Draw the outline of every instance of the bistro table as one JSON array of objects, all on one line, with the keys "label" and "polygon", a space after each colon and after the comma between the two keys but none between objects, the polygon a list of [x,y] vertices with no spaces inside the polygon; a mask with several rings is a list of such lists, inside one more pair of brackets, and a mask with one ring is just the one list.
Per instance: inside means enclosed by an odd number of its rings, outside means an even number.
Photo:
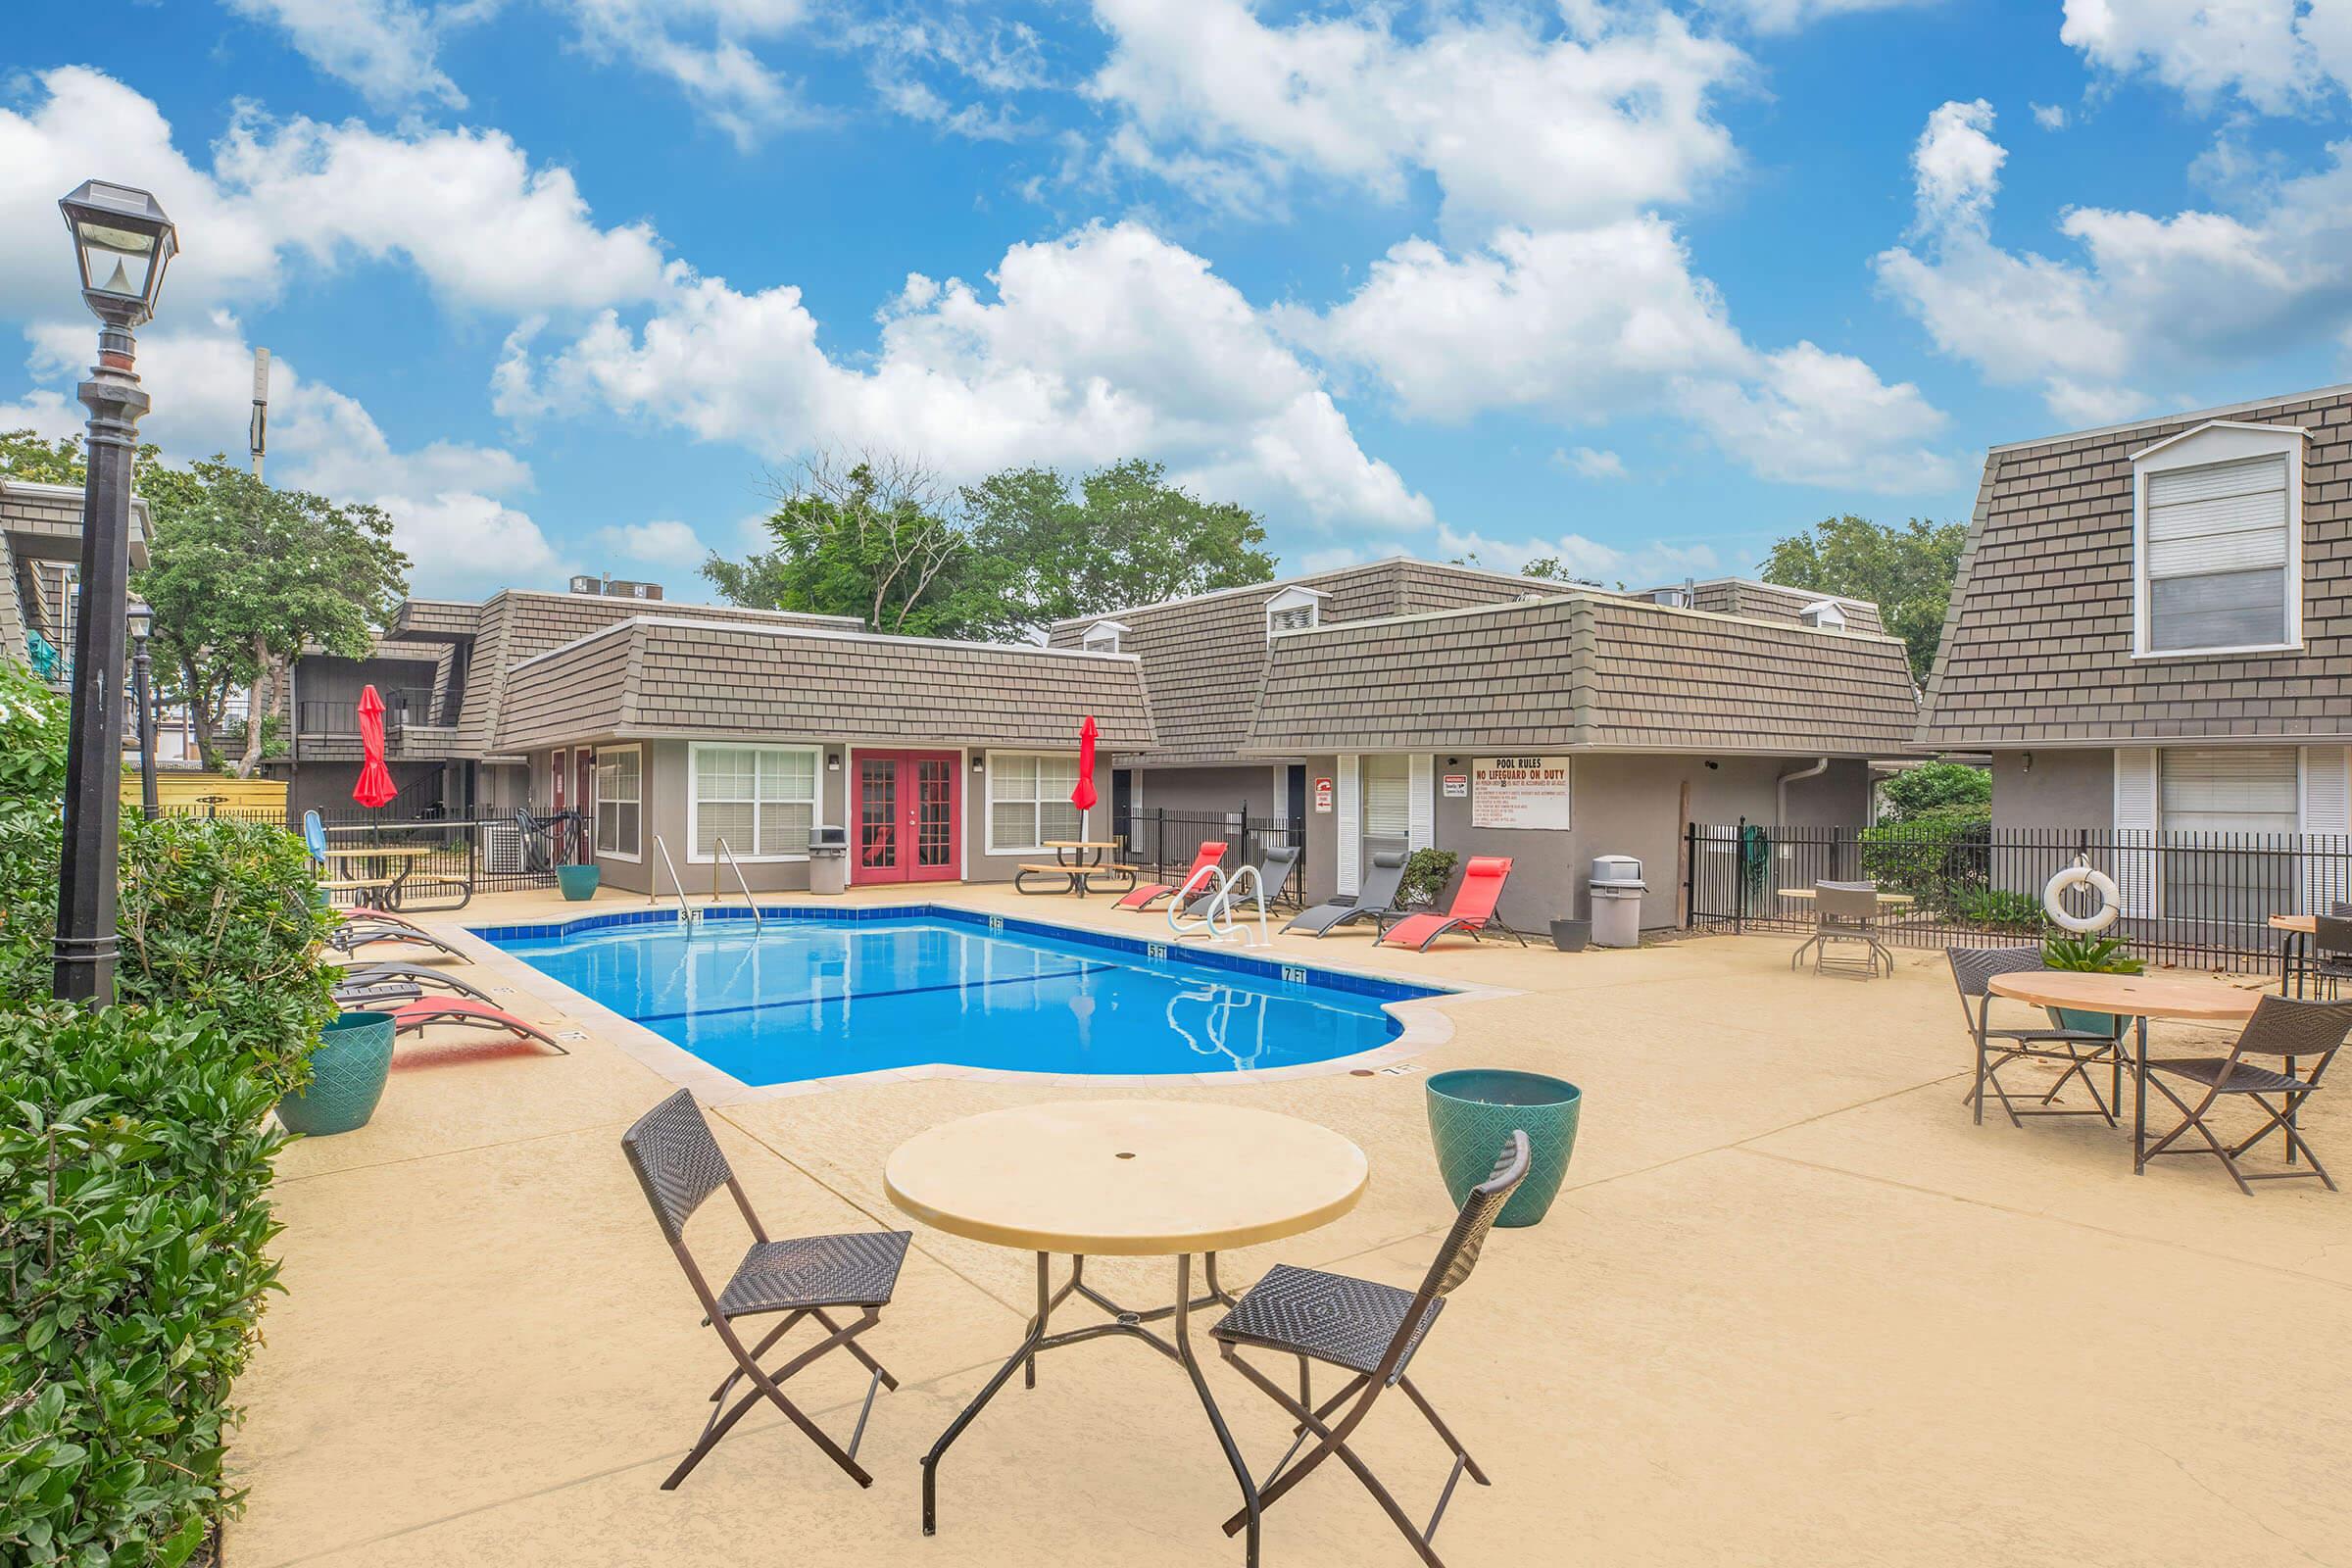
[{"label": "bistro table", "polygon": [[[1194,1308],[1236,1301],[1217,1282],[1216,1254],[1223,1250],[1283,1239],[1326,1224],[1353,1208],[1368,1184],[1368,1161],[1354,1143],[1313,1123],[1254,1108],[1181,1102],[1100,1101],[1033,1105],[993,1111],[934,1127],[897,1148],[886,1166],[886,1191],[900,1210],[955,1236],[1036,1253],[1037,1311],[1022,1342],[922,1457],[922,1528],[935,1535],[937,1469],[946,1451],[1019,1367],[1034,1388],[1038,1352],[1110,1335],[1139,1338],[1185,1368],[1246,1500],[1248,1564],[1257,1563],[1259,1528],[1257,1490],[1196,1360],[1188,1335]],[[1084,1281],[1088,1255],[1175,1257],[1174,1304],[1137,1311],[1112,1300]],[[1048,1333],[1052,1313],[1074,1294],[1110,1315],[1109,1320]],[[1071,1257],[1068,1278],[1056,1289],[1050,1276],[1054,1253]],[[1192,1294],[1194,1254],[1203,1256],[1205,1296]],[[1173,1317],[1172,1333],[1164,1337],[1147,1325]]]},{"label": "bistro table", "polygon": [[[1890,907],[1900,907],[1912,906],[1917,901],[1914,895],[1886,892],[1877,892],[1878,903]],[[1814,900],[1818,890],[1814,887],[1777,889],[1778,897],[1789,899]]]},{"label": "bistro table", "polygon": [[2259,1003],[2259,993],[2210,978],[2168,974],[2117,974],[2075,971],[2040,970],[1996,975],[1987,982],[1990,992],[2032,1004],[2131,1017],[2135,1019],[2134,1173],[2144,1174],[2146,1077],[2148,1066],[2148,1020],[2153,1017],[2185,1021],[2241,1022],[2252,1016]]}]

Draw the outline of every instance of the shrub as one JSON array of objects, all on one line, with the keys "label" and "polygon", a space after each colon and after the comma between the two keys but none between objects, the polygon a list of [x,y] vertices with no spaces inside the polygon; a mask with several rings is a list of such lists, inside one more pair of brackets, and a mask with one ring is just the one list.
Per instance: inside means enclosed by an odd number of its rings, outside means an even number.
[{"label": "shrub", "polygon": [[0,1559],[13,1563],[179,1564],[236,1499],[223,1483],[224,1431],[236,1418],[226,1396],[253,1348],[263,1298],[277,1275],[264,1249],[277,1230],[265,1197],[278,1136],[264,1128],[276,1092],[251,1070],[247,1053],[214,1022],[142,1007],[46,1005],[0,1015],[0,1244],[10,1287],[0,1325]]},{"label": "shrub", "polygon": [[1988,770],[1960,763],[1934,761],[1896,773],[1881,784],[1880,791],[1889,824],[1912,821],[1927,813],[1957,806],[1990,806],[1991,780]]},{"label": "shrub", "polygon": [[1406,907],[1433,906],[1450,882],[1460,858],[1455,853],[1426,848],[1412,853],[1405,863],[1399,885],[1398,904]]},{"label": "shrub", "polygon": [[1990,807],[1949,806],[1933,808],[1906,822],[1881,824],[1863,829],[1860,835],[1862,872],[1886,890],[1909,893],[1939,906],[1961,892],[1985,888],[1989,882]]},{"label": "shrub", "polygon": [[2044,944],[2042,957],[2046,969],[2130,975],[2143,972],[2143,962],[2130,954],[2121,938],[2085,933],[2050,937]]},{"label": "shrub", "polygon": [[[211,1015],[266,1080],[283,1091],[307,1082],[307,1055],[320,1025],[333,1016],[332,970],[313,956],[330,918],[313,905],[316,881],[307,853],[291,834],[271,825],[172,816],[147,821],[132,811],[122,822],[117,998]],[[0,1005],[32,1004],[49,996],[61,842],[55,808],[0,804]]]},{"label": "shrub", "polygon": [[1984,888],[1953,890],[1940,906],[1940,911],[1949,918],[1981,925],[2036,933],[2045,927],[2047,919],[2039,899],[2034,895],[2005,889]]}]

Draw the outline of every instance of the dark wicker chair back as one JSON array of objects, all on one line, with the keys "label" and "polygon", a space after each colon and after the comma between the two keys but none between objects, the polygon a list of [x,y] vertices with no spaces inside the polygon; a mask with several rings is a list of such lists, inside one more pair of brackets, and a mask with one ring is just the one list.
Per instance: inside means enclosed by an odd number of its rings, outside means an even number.
[{"label": "dark wicker chair back", "polygon": [[1532,1149],[1525,1131],[1514,1130],[1504,1142],[1489,1179],[1472,1189],[1421,1290],[1424,1298],[1448,1295],[1467,1280],[1475,1266],[1494,1220],[1530,1170]]},{"label": "dark wicker chair back", "polygon": [[2338,905],[2339,913],[2317,915],[2315,919],[2314,949],[2323,956],[2352,960],[2352,911]]},{"label": "dark wicker chair back", "polygon": [[2267,993],[2260,997],[2256,1011],[2233,1046],[2233,1055],[2251,1054],[2308,1058],[2327,1058],[2343,1046],[2352,1029],[2352,1002],[2328,1002],[2294,999]]},{"label": "dark wicker chair back", "polygon": [[641,1117],[621,1138],[624,1152],[667,1239],[674,1245],[681,1244],[686,1223],[711,1193],[733,1181],[733,1173],[689,1090],[680,1090]]}]

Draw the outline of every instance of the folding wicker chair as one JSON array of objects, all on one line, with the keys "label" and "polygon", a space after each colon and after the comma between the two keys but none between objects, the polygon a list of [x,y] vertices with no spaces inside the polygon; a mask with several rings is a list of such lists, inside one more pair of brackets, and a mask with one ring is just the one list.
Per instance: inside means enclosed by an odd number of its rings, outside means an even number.
[{"label": "folding wicker chair", "polygon": [[[2044,969],[2039,948],[1952,948],[1945,950],[1975,1044],[1975,1077],[1963,1103],[1974,1105],[1976,1123],[1982,1125],[1985,1092],[1990,1090],[2017,1128],[2028,1115],[2098,1115],[2115,1127],[2124,1071],[2123,1020],[2119,1018],[2113,1033],[2060,1028],[1991,1027],[1988,1017],[1992,997],[1988,982],[1998,975]],[[2049,1060],[2068,1064],[2038,1103],[2021,1108],[1999,1082],[1999,1070],[2017,1060]],[[2079,1077],[2093,1102],[2092,1108],[2058,1107],[2052,1103],[2070,1081]],[[2111,1077],[2110,1097],[2102,1101],[2087,1069],[2106,1064]]]},{"label": "folding wicker chair", "polygon": [[[854,1340],[879,1320],[879,1309],[891,1301],[911,1232],[880,1232],[770,1241],[689,1091],[680,1090],[643,1116],[622,1137],[622,1149],[706,1315],[737,1365],[709,1397],[713,1407],[700,1437],[661,1488],[671,1491],[757,1402],[765,1397],[861,1488],[873,1479],[855,1459],[878,1387],[898,1388],[897,1381]],[[845,1450],[785,1396],[779,1385],[837,1348],[846,1350],[872,1373],[857,1424]],[[714,1295],[683,1239],[686,1223],[707,1198],[723,1184],[731,1194],[755,1240],[723,1290]],[[759,1361],[789,1330],[809,1317],[826,1331],[826,1337],[770,1371]],[[737,1319],[775,1312],[787,1314],[754,1347],[747,1348],[734,1326]],[[836,1324],[828,1310],[856,1307],[863,1314],[845,1328]],[[746,1377],[756,1385],[730,1407],[722,1402],[735,1384]]]},{"label": "folding wicker chair", "polygon": [[[1224,1359],[1285,1410],[1297,1424],[1295,1441],[1257,1490],[1259,1514],[1334,1454],[1351,1470],[1431,1568],[1444,1568],[1430,1544],[1464,1471],[1481,1487],[1492,1484],[1406,1374],[1407,1366],[1452,1292],[1468,1279],[1494,1219],[1528,1172],[1532,1151],[1525,1131],[1511,1132],[1488,1180],[1472,1189],[1436,1259],[1416,1292],[1336,1274],[1279,1264],[1245,1293],[1232,1311],[1212,1331]],[[1382,1392],[1399,1386],[1455,1458],[1428,1524],[1417,1526],[1347,1442]],[[1298,1359],[1298,1392],[1296,1397],[1236,1352],[1243,1347],[1270,1349]],[[1318,1404],[1313,1396],[1310,1364],[1317,1360],[1353,1375],[1348,1383]],[[1251,1522],[1247,1508],[1225,1521],[1224,1532],[1232,1537]],[[1310,1437],[1320,1440],[1294,1466],[1289,1462]],[[1335,1424],[1328,1418],[1351,1398],[1354,1402]]]},{"label": "folding wicker chair", "polygon": [[[1791,956],[1791,969],[1797,967],[1808,948],[1814,953],[1814,973],[1840,973],[1875,979],[1882,961],[1889,978],[1896,968],[1891,953],[1879,941],[1872,923],[1882,910],[1876,884],[1822,881],[1815,884],[1815,932]],[[1860,959],[1833,955],[1833,944],[1860,945],[1864,951]]]},{"label": "folding wicker chair", "polygon": [[2316,916],[2310,955],[2304,968],[2304,979],[2325,982],[2327,996],[2331,999],[2338,996],[2341,983],[2352,978],[2352,906],[2336,905],[2334,913]]},{"label": "folding wicker chair", "polygon": [[[2149,1059],[2143,1078],[2182,1113],[2182,1122],[2151,1145],[2146,1140],[2144,1109],[2135,1127],[2135,1170],[2143,1170],[2149,1160],[2165,1153],[2217,1156],[2244,1193],[2252,1195],[2251,1182],[2317,1178],[2331,1192],[2339,1190],[2299,1131],[2298,1114],[2303,1101],[2320,1087],[2320,1081],[2352,1028],[2352,1003],[2297,1000],[2265,994],[2227,1057]],[[2254,1132],[2233,1144],[2224,1145],[2206,1119],[2225,1096],[2249,1098],[2268,1117]],[[2287,1170],[2246,1173],[2238,1159],[2275,1131],[2284,1134]],[[2173,1090],[2169,1077],[2203,1086],[2205,1094],[2192,1104]],[[2204,1147],[2170,1147],[2192,1129],[2204,1142]],[[2258,1064],[2248,1057],[2280,1059],[2284,1070]],[[2298,1059],[2316,1058],[2308,1072],[2297,1075]],[[2309,1160],[2309,1170],[2293,1168],[2298,1151]]]}]

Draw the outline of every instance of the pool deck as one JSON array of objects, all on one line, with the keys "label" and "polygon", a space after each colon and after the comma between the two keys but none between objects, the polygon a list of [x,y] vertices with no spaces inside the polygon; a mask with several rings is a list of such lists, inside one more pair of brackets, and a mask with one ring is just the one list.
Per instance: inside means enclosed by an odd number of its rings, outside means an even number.
[{"label": "pool deck", "polygon": [[[1415,1377],[1495,1482],[1458,1491],[1437,1544],[1454,1568],[1521,1561],[1609,1564],[2352,1564],[2352,1199],[2301,1182],[2242,1198],[2209,1159],[2131,1175],[2128,1134],[2085,1120],[1974,1127],[1960,1104],[1969,1048],[1941,956],[1904,952],[1894,979],[1869,983],[1788,973],[1789,938],[1718,938],[1579,956],[1492,945],[1412,956],[1343,936],[1279,941],[1282,956],[1477,989],[1436,1002],[1451,1033],[1365,1075],[1303,1069],[1267,1082],[1186,1078],[1141,1087],[902,1072],[722,1105],[710,1118],[772,1235],[915,1228],[896,1302],[866,1342],[904,1383],[877,1401],[861,1454],[877,1484],[859,1492],[773,1413],[753,1413],[675,1494],[660,1493],[726,1365],[615,1147],[620,1131],[673,1084],[543,975],[492,950],[463,973],[566,1036],[567,1057],[442,1031],[403,1048],[372,1124],[280,1156],[285,1297],[270,1307],[233,1463],[252,1499],[226,1541],[228,1568],[441,1564],[1240,1564],[1216,1527],[1236,1498],[1182,1375],[1142,1349],[1090,1344],[1046,1358],[1037,1390],[1006,1389],[943,1467],[941,1536],[919,1534],[916,1458],[1021,1335],[1031,1260],[908,1225],[881,1193],[888,1152],[925,1126],[994,1106],[1101,1095],[1213,1100],[1288,1111],[1346,1133],[1370,1155],[1373,1186],[1354,1212],[1318,1232],[1229,1256],[1230,1283],[1286,1260],[1412,1285],[1451,1217],[1428,1146],[1422,1080],[1445,1066],[1521,1066],[1567,1076],[1586,1091],[1585,1122],[1566,1190],[1542,1227],[1497,1233],[1414,1365]],[[1265,1563],[1356,1567],[1415,1560],[1361,1488],[1334,1465],[1268,1513]],[[1358,1446],[1414,1514],[1436,1497],[1445,1452],[1400,1399],[1376,1409]],[[1077,900],[950,886],[924,898],[1141,935],[1165,923]],[[1207,1372],[1244,1449],[1263,1467],[1289,1441],[1273,1407],[1211,1359]],[[837,1357],[791,1385],[823,1423],[846,1434],[863,1380]],[[435,923],[454,928],[578,913],[549,894],[492,896]],[[2352,1177],[2352,1120],[2340,1087],[2306,1114],[2312,1142]],[[745,1240],[723,1199],[700,1215],[689,1240],[722,1278]],[[1138,1303],[1167,1295],[1167,1265],[1108,1260],[1088,1271]],[[2158,1044],[2214,1035],[2159,1025]]]}]

